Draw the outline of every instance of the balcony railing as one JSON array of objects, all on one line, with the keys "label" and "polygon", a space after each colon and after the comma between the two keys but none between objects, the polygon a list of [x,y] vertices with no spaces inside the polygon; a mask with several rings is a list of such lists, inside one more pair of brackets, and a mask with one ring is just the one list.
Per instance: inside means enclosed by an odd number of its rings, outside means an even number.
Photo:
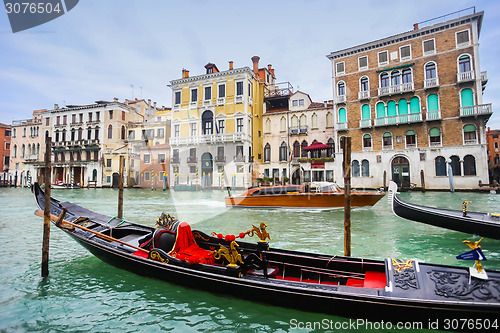
[{"label": "balcony railing", "polygon": [[424,82],[424,89],[427,89],[437,87],[439,86],[439,78],[435,77],[437,78],[433,78],[425,79]]},{"label": "balcony railing", "polygon": [[426,120],[429,121],[436,120],[440,120],[441,118],[441,111],[439,110],[436,110],[432,111],[428,111],[426,114]]},{"label": "balcony railing", "polygon": [[289,128],[289,132],[291,135],[295,134],[299,134],[299,126],[292,126]]},{"label": "balcony railing", "polygon": [[174,164],[179,164],[180,162],[180,158],[178,157],[172,157],[170,160],[171,163]]},{"label": "balcony railing", "polygon": [[235,155],[234,158],[234,162],[245,162],[245,156],[241,155]]},{"label": "balcony railing", "polygon": [[408,82],[410,83],[405,83],[401,84],[388,86],[386,87],[382,87],[378,88],[378,95],[381,96],[388,95],[397,94],[414,91],[414,82]]},{"label": "balcony railing", "polygon": [[370,119],[363,119],[359,121],[360,125],[360,128],[371,128],[372,126],[372,120]]},{"label": "balcony railing", "polygon": [[375,126],[379,126],[394,125],[406,123],[421,122],[422,120],[422,113],[412,113],[414,114],[399,115],[395,116],[383,117],[375,118]]},{"label": "balcony railing", "polygon": [[345,103],[346,101],[346,95],[340,95],[336,96],[336,103]]},{"label": "balcony railing", "polygon": [[32,155],[27,155],[24,157],[25,161],[33,161],[38,160],[38,155],[36,154],[30,154]]},{"label": "balcony railing", "polygon": [[491,102],[490,104],[474,105],[475,106],[464,107],[460,107],[460,116],[463,117],[473,116],[480,115],[487,115],[492,114]]},{"label": "balcony railing", "polygon": [[348,126],[347,122],[339,122],[337,125],[337,127],[339,131],[343,130],[347,130]]},{"label": "balcony railing", "polygon": [[467,71],[469,72],[465,72],[457,73],[457,82],[466,82],[475,80],[475,72],[473,71]]},{"label": "balcony railing", "polygon": [[170,137],[170,145],[182,145],[199,144],[208,143],[227,142],[231,142],[242,141],[245,137],[244,133],[221,133],[217,134],[210,134],[197,136],[181,137]]},{"label": "balcony railing", "polygon": [[368,90],[366,91],[359,91],[358,94],[358,99],[361,100],[367,99],[370,98],[370,91]]},{"label": "balcony railing", "polygon": [[197,157],[195,156],[188,156],[187,159],[187,163],[197,163]]},{"label": "balcony railing", "polygon": [[226,157],[224,156],[215,156],[215,162],[218,163],[222,163],[226,162]]}]

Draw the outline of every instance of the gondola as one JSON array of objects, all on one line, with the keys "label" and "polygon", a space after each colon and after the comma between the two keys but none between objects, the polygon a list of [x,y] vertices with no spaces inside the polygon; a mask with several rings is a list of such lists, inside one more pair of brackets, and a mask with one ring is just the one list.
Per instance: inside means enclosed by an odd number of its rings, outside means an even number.
[{"label": "gondola", "polygon": [[[196,230],[191,231],[189,223],[177,221],[169,215],[164,214],[158,219],[156,228],[132,223],[93,212],[70,202],[61,202],[51,198],[50,212],[53,223],[101,260],[134,273],[220,294],[226,294],[265,303],[366,320],[392,322],[421,320],[426,325],[431,320],[465,318],[487,320],[490,325],[496,320],[500,312],[500,271],[488,271],[488,280],[471,277],[467,268],[423,263],[415,260],[402,260],[396,259],[376,260],[302,252],[269,247],[269,234],[264,223],[238,235],[209,234]],[[35,214],[43,217],[44,193],[35,182],[33,189],[38,209]],[[255,242],[244,242],[243,238],[253,236],[260,238]]]},{"label": "gondola", "polygon": [[389,186],[389,199],[391,203],[394,214],[400,217],[411,220],[435,226],[494,239],[500,239],[500,215],[496,214],[475,212],[469,212],[464,205],[462,210],[457,210],[443,209],[419,205],[406,202],[400,199],[397,195],[397,185],[392,181]]}]

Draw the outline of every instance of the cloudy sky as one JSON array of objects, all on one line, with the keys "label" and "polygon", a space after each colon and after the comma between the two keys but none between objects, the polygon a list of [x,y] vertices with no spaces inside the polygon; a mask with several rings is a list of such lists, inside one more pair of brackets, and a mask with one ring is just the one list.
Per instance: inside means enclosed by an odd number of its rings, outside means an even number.
[{"label": "cloudy sky", "polygon": [[97,100],[143,98],[157,101],[158,105],[171,106],[171,92],[168,86],[170,80],[181,78],[182,68],[189,69],[192,76],[204,73],[204,65],[213,61],[221,71],[228,68],[228,61],[234,61],[234,67],[251,67],[251,56],[259,55],[261,68],[270,63],[275,69],[278,82],[288,81],[296,88],[307,93],[317,102],[332,99],[331,76],[331,63],[325,56],[331,52],[411,30],[415,23],[474,6],[477,11],[485,11],[480,40],[481,71],[487,71],[489,81],[484,94],[484,103],[493,103],[494,114],[488,123],[490,127],[500,129],[500,117],[495,111],[500,104],[500,1],[436,0],[403,1],[369,0],[342,1],[326,0],[262,0],[243,1],[207,0],[203,1],[187,0],[81,0],[76,7],[61,17],[42,25],[22,32],[12,33],[6,12],[0,14],[0,122],[9,124],[14,120],[30,118],[33,110],[51,108],[56,103],[60,105],[89,104]]}]

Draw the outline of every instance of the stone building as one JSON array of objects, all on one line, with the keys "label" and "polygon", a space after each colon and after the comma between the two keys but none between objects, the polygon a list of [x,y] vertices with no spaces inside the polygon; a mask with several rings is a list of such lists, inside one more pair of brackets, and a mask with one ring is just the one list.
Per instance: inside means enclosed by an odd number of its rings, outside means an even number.
[{"label": "stone building", "polygon": [[6,177],[9,170],[10,159],[11,141],[11,135],[12,131],[11,126],[6,124],[0,123],[0,173],[5,173],[5,175],[1,177],[2,181]]},{"label": "stone building", "polygon": [[[441,189],[449,188],[451,180],[457,189],[477,188],[479,180],[488,181],[485,126],[492,113],[491,104],[484,103],[482,93],[487,80],[486,72],[481,71],[479,59],[479,39],[484,12],[473,12],[460,16],[446,16],[428,21],[436,24],[428,25],[424,22],[415,25],[413,30],[342,50],[331,52],[327,57],[331,60],[333,73],[334,107],[336,154],[341,154],[343,137],[350,136],[352,141],[352,186],[357,187],[385,187],[391,179],[403,187],[422,186],[422,178],[427,188]],[[337,175],[343,174],[341,163],[336,163]]]}]

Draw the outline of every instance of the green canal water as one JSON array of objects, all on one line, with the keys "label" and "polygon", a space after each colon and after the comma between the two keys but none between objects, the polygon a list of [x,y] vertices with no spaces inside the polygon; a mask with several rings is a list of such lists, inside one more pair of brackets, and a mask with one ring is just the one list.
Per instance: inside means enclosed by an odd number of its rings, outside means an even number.
[{"label": "green canal water", "polygon": [[[282,308],[203,291],[188,289],[177,285],[143,277],[109,266],[94,257],[61,231],[52,226],[50,240],[50,277],[44,280],[40,278],[42,232],[43,226],[42,219],[33,215],[36,208],[30,190],[18,188],[0,188],[0,332],[164,332],[308,332],[314,330],[297,328],[320,323],[331,332],[364,332],[377,327],[361,325],[350,329],[338,329],[342,323],[350,324],[349,319]],[[246,209],[227,209],[224,204],[225,192],[168,192],[134,189],[126,189],[124,195],[124,214],[126,220],[152,226],[161,212],[171,213],[180,219],[192,223],[193,229],[226,234],[237,234],[261,222],[266,222],[272,239],[271,246],[289,249],[339,255],[343,255],[343,210],[313,211]],[[468,250],[461,240],[478,240],[479,237],[429,226],[395,217],[391,212],[387,199],[383,199],[373,207],[352,209],[352,256],[379,259],[389,257],[421,260],[426,262],[467,266],[472,263],[455,260],[455,256]],[[460,209],[464,200],[472,201],[469,211],[500,212],[500,195],[475,193],[413,192],[400,194],[403,199],[415,203],[445,208]],[[112,189],[81,189],[77,190],[53,190],[51,195],[62,201],[71,201],[98,212],[112,216],[116,215],[117,191]],[[500,240],[484,239],[481,244],[488,260],[483,264],[486,269],[500,269]]]}]

